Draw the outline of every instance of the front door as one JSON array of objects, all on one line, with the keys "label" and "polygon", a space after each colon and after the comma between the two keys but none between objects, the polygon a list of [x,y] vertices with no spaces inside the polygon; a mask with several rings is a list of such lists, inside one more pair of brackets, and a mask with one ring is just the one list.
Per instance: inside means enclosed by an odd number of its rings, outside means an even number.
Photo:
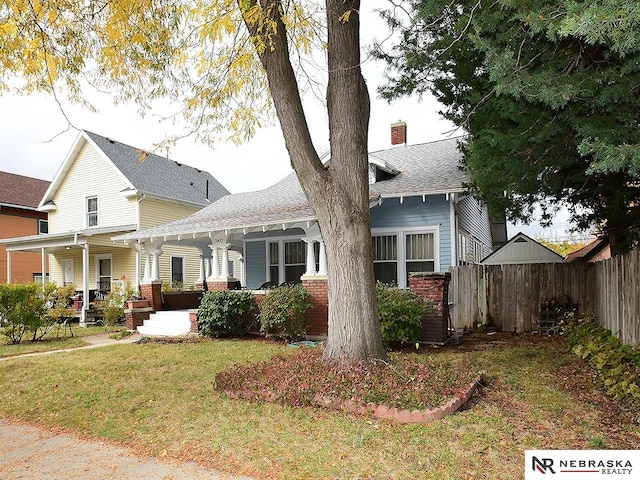
[{"label": "front door", "polygon": [[72,284],[75,284],[74,263],[73,259],[62,260],[63,280],[63,284],[64,286]]}]

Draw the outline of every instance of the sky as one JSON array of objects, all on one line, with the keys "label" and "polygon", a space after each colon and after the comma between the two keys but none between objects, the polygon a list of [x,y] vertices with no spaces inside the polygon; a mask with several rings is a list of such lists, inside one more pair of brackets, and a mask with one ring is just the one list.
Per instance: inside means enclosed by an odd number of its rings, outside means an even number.
[{"label": "sky", "polygon": [[[98,113],[64,101],[64,115],[54,98],[40,94],[26,97],[2,93],[0,99],[0,170],[47,180],[52,180],[69,151],[77,135],[77,129],[68,127],[67,116],[75,128],[84,129],[145,150],[153,150],[154,146],[173,133],[171,123],[164,121],[152,112],[147,112],[144,118],[139,116],[135,106],[114,106],[110,95],[94,91],[89,93],[92,103],[98,107]],[[184,138],[169,150],[169,157],[178,162],[209,171],[232,193],[254,190],[268,187],[292,171],[280,129],[277,124],[259,130],[251,140],[238,146],[230,143],[221,143],[212,148],[199,144],[192,138]],[[463,134],[437,113],[442,108],[432,96],[401,98],[390,103],[379,98],[376,89],[384,83],[383,65],[365,55],[362,67],[371,97],[371,115],[369,137],[369,151],[390,148],[390,124],[400,120],[407,122],[407,139],[409,144],[418,144]],[[315,146],[320,153],[327,151],[329,146],[326,113],[318,101],[306,101],[307,116]],[[566,215],[560,215],[552,228],[542,230],[538,224],[526,225],[508,225],[509,237],[521,231],[527,235],[563,239],[568,236]],[[386,38],[386,26],[370,8],[362,13],[362,34],[363,44]]]}]

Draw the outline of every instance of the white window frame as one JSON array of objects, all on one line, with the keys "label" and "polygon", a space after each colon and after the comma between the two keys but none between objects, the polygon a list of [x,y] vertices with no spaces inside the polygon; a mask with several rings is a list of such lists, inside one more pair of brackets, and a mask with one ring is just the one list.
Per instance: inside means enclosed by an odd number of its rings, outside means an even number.
[{"label": "white window frame", "polygon": [[[273,281],[270,277],[270,271],[271,267],[270,260],[270,244],[278,244],[278,266],[279,284],[283,283],[286,277],[285,272],[285,243],[290,242],[301,242],[305,243],[305,256],[306,254],[306,242],[302,241],[303,236],[282,236],[280,237],[265,237],[248,239],[244,241],[245,243],[263,241],[265,242],[266,272],[266,277],[265,281]],[[317,251],[319,256],[319,245]],[[316,258],[316,263],[318,263],[318,258]]]},{"label": "white window frame", "polygon": [[[44,235],[48,234],[48,220],[46,219],[38,219],[38,234],[40,235]],[[47,225],[47,232],[42,233],[42,225],[45,224]]]},{"label": "white window frame", "polygon": [[[85,197],[84,213],[85,211],[85,224],[87,228],[93,228],[98,227],[99,223],[99,204],[97,195],[89,195]],[[89,199],[96,199],[96,208],[95,212],[89,212]],[[90,218],[95,214],[95,225],[90,225]]]},{"label": "white window frame", "polygon": [[110,260],[110,268],[111,270],[109,279],[111,284],[113,280],[113,274],[114,269],[113,256],[112,254],[99,254],[94,256],[95,275],[95,279],[96,289],[99,289],[101,275],[100,274],[100,260],[104,260],[106,259]]},{"label": "white window frame", "polygon": [[173,288],[173,281],[174,283],[173,274],[173,269],[174,271],[173,264],[173,260],[176,259],[181,259],[182,261],[182,279],[180,280],[183,286],[185,285],[186,269],[186,259],[184,255],[172,255],[174,254],[170,255],[170,283]]},{"label": "white window frame", "polygon": [[397,235],[397,277],[397,284],[398,288],[408,288],[406,277],[407,275],[406,265],[407,261],[406,256],[406,236],[413,234],[433,234],[434,238],[434,272],[440,272],[440,243],[439,226],[419,226],[415,227],[409,227],[400,229],[394,228],[375,228],[371,230],[371,235],[376,236],[387,235],[385,236]]}]

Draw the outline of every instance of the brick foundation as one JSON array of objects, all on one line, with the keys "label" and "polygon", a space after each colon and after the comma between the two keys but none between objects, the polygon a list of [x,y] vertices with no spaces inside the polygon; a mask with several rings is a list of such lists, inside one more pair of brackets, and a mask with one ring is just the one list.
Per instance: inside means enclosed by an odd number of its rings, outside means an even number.
[{"label": "brick foundation", "polygon": [[153,308],[145,307],[146,308],[141,308],[125,309],[125,323],[128,331],[135,331],[138,326],[142,326],[144,321],[150,318],[150,314],[154,312]]},{"label": "brick foundation", "polygon": [[196,309],[191,309],[190,311],[189,309],[190,327],[190,333],[195,333],[195,334],[199,333],[198,314],[198,310]]},{"label": "brick foundation", "polygon": [[450,280],[450,273],[420,273],[418,274],[411,274],[409,281],[410,290],[419,296],[431,302],[435,311],[423,319],[422,340],[426,342],[437,343],[443,343],[447,341],[449,337],[448,332],[449,322],[448,291]]},{"label": "brick foundation", "polygon": [[226,279],[228,280],[216,281],[207,281],[207,287],[209,291],[217,291],[230,290],[234,290],[236,286],[236,279]]},{"label": "brick foundation", "polygon": [[450,273],[417,273],[411,275],[409,279],[409,284],[411,291],[423,298],[428,300],[432,303],[437,314],[440,315],[448,316],[448,289],[450,281]]},{"label": "brick foundation", "polygon": [[162,300],[162,283],[158,281],[153,281],[146,283],[141,283],[140,288],[140,294],[145,298],[151,302],[151,306],[155,311],[159,311],[163,309]]},{"label": "brick foundation", "polygon": [[316,280],[306,279],[302,279],[302,284],[305,289],[309,293],[311,302],[313,306],[307,313],[307,317],[309,321],[306,331],[307,335],[318,336],[326,336],[328,332],[328,287],[326,279],[321,278]]}]

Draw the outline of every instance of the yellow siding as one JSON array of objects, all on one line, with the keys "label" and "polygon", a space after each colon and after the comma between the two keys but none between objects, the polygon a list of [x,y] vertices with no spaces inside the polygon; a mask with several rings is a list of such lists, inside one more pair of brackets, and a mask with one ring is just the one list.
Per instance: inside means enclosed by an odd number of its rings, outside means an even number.
[{"label": "yellow siding", "polygon": [[[89,268],[88,277],[89,289],[96,289],[96,256],[101,255],[111,255],[112,261],[112,280],[123,279],[129,288],[137,289],[136,280],[136,252],[128,248],[115,248],[95,247],[91,246],[89,250]],[[50,270],[51,280],[60,286],[63,280],[62,261],[66,259],[73,259],[74,263],[74,277],[76,290],[81,290],[83,285],[83,275],[82,271],[83,263],[83,251],[79,248],[75,248],[67,252],[59,252],[50,256]]]},{"label": "yellow siding", "polygon": [[82,148],[73,164],[63,180],[53,200],[57,206],[57,210],[49,213],[49,233],[59,233],[86,228],[85,211],[86,196],[98,196],[98,227],[111,227],[120,225],[133,224],[137,222],[137,206],[136,201],[125,198],[119,192],[128,186],[122,177],[111,163],[103,158],[92,145],[86,143]]},{"label": "yellow siding", "polygon": [[140,204],[141,228],[146,228],[166,223],[184,218],[200,210],[200,208],[194,206],[182,205],[172,202],[164,201],[156,199],[143,199]]}]

